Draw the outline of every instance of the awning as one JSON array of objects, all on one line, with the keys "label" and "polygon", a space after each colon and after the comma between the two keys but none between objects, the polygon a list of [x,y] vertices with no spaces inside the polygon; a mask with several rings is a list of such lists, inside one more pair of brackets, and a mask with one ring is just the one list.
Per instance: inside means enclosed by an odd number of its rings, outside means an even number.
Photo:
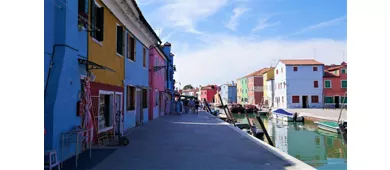
[{"label": "awning", "polygon": [[95,63],[87,60],[86,59],[78,58],[79,65],[80,64],[85,64],[87,65],[87,69],[89,70],[96,69],[101,69],[110,71],[115,72],[115,71],[109,68]]}]

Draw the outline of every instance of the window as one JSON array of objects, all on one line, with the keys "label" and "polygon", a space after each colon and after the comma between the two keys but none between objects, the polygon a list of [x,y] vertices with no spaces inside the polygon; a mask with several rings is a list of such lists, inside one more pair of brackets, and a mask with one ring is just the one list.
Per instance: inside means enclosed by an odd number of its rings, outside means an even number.
[{"label": "window", "polygon": [[147,108],[148,107],[147,102],[148,101],[147,98],[147,89],[142,89],[142,108]]},{"label": "window", "polygon": [[313,67],[313,71],[318,71],[318,67]]},{"label": "window", "polygon": [[284,103],[284,96],[282,96],[282,103]]},{"label": "window", "polygon": [[134,36],[133,38],[129,32],[127,35],[128,46],[127,44],[127,58],[135,62],[136,60],[135,56],[136,50],[136,42]]},{"label": "window", "polygon": [[325,80],[325,88],[331,88],[331,80]]},{"label": "window", "polygon": [[158,90],[155,90],[155,106],[158,106],[159,97],[158,92]]},{"label": "window", "polygon": [[311,96],[311,103],[319,103],[319,97],[317,96]]},{"label": "window", "polygon": [[284,88],[286,88],[286,83],[284,81],[283,85],[284,83]]},{"label": "window", "polygon": [[278,74],[278,70],[276,68],[276,74]]},{"label": "window", "polygon": [[346,69],[342,69],[341,72],[342,74],[346,74]]},{"label": "window", "polygon": [[347,103],[347,97],[343,98],[345,97],[341,97],[340,103]]},{"label": "window", "polygon": [[293,71],[298,71],[298,67],[293,67]]},{"label": "window", "polygon": [[135,110],[135,87],[131,86],[127,86],[127,104],[126,102],[127,107],[127,111]]},{"label": "window", "polygon": [[144,46],[143,51],[143,67],[146,67],[146,49]]},{"label": "window", "polygon": [[333,97],[329,96],[326,96],[325,99],[325,103],[333,103]]},{"label": "window", "polygon": [[300,103],[299,98],[301,97],[297,96],[292,96],[292,103]]},{"label": "window", "polygon": [[341,83],[341,88],[347,88],[347,80],[342,80]]},{"label": "window", "polygon": [[94,3],[91,3],[91,28],[92,26],[91,37],[100,42],[104,41],[103,40],[104,24],[104,8],[99,5],[95,0]]},{"label": "window", "polygon": [[119,53],[122,57],[124,53],[124,27],[119,25],[117,25],[116,40],[117,38],[116,44],[117,46],[116,51],[118,55]]},{"label": "window", "polygon": [[88,2],[90,1],[86,0],[78,0],[78,22],[79,26],[84,26],[82,27],[88,28]]},{"label": "window", "polygon": [[283,66],[281,69],[281,73],[283,73]]},{"label": "window", "polygon": [[318,88],[318,81],[314,81],[314,88]]}]

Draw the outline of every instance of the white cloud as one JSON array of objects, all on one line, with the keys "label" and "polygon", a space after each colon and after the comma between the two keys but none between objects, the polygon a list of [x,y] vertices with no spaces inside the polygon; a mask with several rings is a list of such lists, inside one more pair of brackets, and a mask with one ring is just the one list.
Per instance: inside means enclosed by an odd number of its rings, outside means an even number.
[{"label": "white cloud", "polygon": [[296,35],[304,33],[310,31],[317,29],[318,29],[331,26],[347,19],[346,16],[341,16],[343,17],[336,18],[328,21],[322,22],[321,23],[310,26],[307,27],[302,29],[299,31],[292,34],[290,35]]},{"label": "white cloud", "polygon": [[282,24],[279,21],[277,22],[270,23],[268,22],[271,17],[267,17],[262,19],[261,19],[255,28],[252,29],[252,32],[254,32],[262,30],[267,28],[276,26]]},{"label": "white cloud", "polygon": [[175,28],[192,33],[201,34],[202,33],[195,28],[198,22],[212,15],[216,12],[222,7],[227,4],[228,0],[211,0],[207,1],[193,0],[166,0],[164,5],[163,5],[158,9],[156,11],[153,15],[152,19],[154,19],[159,25],[163,25],[163,27],[170,27]]},{"label": "white cloud", "polygon": [[248,8],[238,7],[233,10],[233,14],[230,19],[228,23],[224,26],[230,29],[231,30],[235,31],[238,24],[238,20],[242,14],[244,14],[247,10],[248,12]]},{"label": "white cloud", "polygon": [[[337,41],[329,39],[316,39],[296,41],[282,40],[273,40],[257,41],[248,39],[244,37],[239,37],[220,35],[213,36],[208,38],[213,41],[201,48],[192,48],[186,51],[174,51],[175,55],[174,62],[177,68],[175,75],[175,79],[183,84],[191,84],[195,86],[209,84],[220,84],[229,82],[264,67],[269,67],[271,63],[275,64],[278,59],[303,59],[314,58],[313,48],[316,48],[316,60],[328,64],[334,63],[337,64],[341,63],[343,59],[343,55],[340,49],[346,49],[346,41]],[[177,49],[174,42],[172,45],[174,50]]]}]

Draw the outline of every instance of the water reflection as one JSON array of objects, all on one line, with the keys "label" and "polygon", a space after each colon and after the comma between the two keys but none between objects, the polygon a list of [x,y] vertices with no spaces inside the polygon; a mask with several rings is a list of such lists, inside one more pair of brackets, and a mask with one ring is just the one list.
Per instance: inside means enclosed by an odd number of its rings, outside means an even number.
[{"label": "water reflection", "polygon": [[[325,131],[319,130],[314,122],[306,121],[303,123],[296,123],[290,122],[290,123],[278,121],[273,119],[269,120],[265,117],[262,117],[263,122],[271,138],[274,142],[276,148],[307,163],[308,164],[315,167],[320,170],[323,169],[327,169],[338,170],[347,169],[346,161],[347,157],[347,147],[341,135],[336,134]],[[244,114],[234,114],[234,117],[239,121],[245,123],[247,122]],[[255,122],[257,127],[261,128],[254,115],[250,113],[249,118]],[[264,142],[268,142],[265,138]]]}]

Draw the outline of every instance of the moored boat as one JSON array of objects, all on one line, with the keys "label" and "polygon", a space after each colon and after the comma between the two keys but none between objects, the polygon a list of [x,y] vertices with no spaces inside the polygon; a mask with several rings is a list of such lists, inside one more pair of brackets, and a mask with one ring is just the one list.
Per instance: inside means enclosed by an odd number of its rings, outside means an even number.
[{"label": "moored boat", "polygon": [[326,131],[336,133],[340,133],[340,131],[339,124],[337,122],[325,121],[323,122],[314,122],[317,124],[318,128]]},{"label": "moored boat", "polygon": [[289,122],[303,122],[304,120],[303,116],[301,116],[297,113],[291,113],[286,111],[282,109],[277,109],[272,111],[273,115],[273,116],[275,119]]}]

